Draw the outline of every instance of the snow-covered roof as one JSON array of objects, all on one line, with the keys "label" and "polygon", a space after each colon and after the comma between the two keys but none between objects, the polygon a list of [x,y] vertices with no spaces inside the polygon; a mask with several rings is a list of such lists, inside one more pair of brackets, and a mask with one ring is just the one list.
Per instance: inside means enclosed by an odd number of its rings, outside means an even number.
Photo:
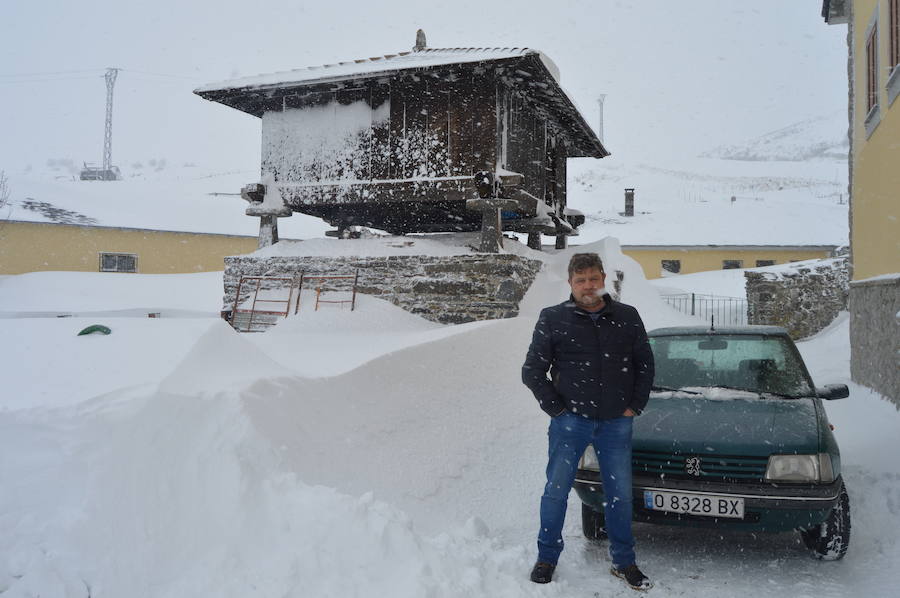
[{"label": "snow-covered roof", "polygon": [[396,71],[464,63],[491,61],[533,55],[537,55],[558,82],[559,72],[555,64],[545,55],[537,50],[526,48],[427,48],[417,51],[405,52],[349,61],[239,78],[210,84],[200,87],[194,91],[200,95],[208,92],[256,88],[291,86],[297,84],[305,84],[332,82],[384,74]]},{"label": "snow-covered roof", "polygon": [[510,67],[505,74],[512,78],[516,87],[524,89],[558,118],[560,124],[572,137],[568,155],[600,158],[610,155],[570,96],[560,85],[559,70],[553,61],[538,50],[525,48],[425,48],[413,51],[242,78],[204,85],[193,92],[208,100],[217,102],[261,118],[266,111],[282,111],[284,97],[292,95],[299,89],[315,88],[327,91],[336,91],[347,82],[358,82],[382,78],[396,74],[433,70],[456,65],[474,65],[478,63],[492,63]]}]

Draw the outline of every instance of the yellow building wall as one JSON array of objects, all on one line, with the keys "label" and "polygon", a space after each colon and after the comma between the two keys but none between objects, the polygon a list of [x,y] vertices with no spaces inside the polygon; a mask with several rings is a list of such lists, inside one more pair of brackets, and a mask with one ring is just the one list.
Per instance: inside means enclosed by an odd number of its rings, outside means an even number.
[{"label": "yellow building wall", "polygon": [[681,260],[681,274],[723,269],[723,260],[742,260],[744,269],[756,267],[756,260],[774,260],[775,264],[783,264],[795,261],[828,258],[831,253],[830,248],[777,248],[767,249],[766,247],[750,248],[697,247],[640,249],[623,246],[622,250],[624,254],[634,259],[641,265],[646,278],[653,279],[662,277],[662,260]]},{"label": "yellow building wall", "polygon": [[[853,265],[853,280],[859,280],[883,274],[900,272],[900,95],[889,106],[886,85],[888,80],[889,26],[888,2],[874,0],[853,0],[854,103],[852,184],[851,189],[851,246]],[[877,10],[879,41],[878,98],[880,121],[868,139],[865,123],[866,117],[866,32]]]},{"label": "yellow building wall", "polygon": [[137,273],[185,273],[223,270],[225,256],[249,253],[257,249],[257,237],[157,231],[25,222],[0,222],[0,274],[18,274],[36,271],[87,271],[96,272],[100,270],[100,252],[137,254]]}]

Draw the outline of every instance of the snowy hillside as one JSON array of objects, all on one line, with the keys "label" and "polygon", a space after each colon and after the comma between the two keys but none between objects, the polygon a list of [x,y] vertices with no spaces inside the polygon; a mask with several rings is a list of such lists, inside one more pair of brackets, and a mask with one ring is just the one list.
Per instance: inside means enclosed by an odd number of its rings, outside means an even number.
[{"label": "snowy hillside", "polygon": [[[123,180],[110,182],[82,181],[65,166],[23,172],[8,172],[10,195],[9,204],[0,214],[1,219],[178,231],[257,236],[260,220],[244,215],[247,203],[239,197],[240,190],[246,184],[259,181],[259,173],[253,170],[224,172],[213,169],[189,165],[153,170],[123,167]],[[322,237],[329,226],[319,219],[296,214],[279,220],[281,235],[287,238]]]},{"label": "snowy hillside", "polygon": [[[214,315],[199,316],[221,297],[221,275],[129,276],[142,292],[128,292],[115,274],[43,273],[0,278],[0,334],[17,341],[0,344],[5,386],[0,407],[0,593],[9,597],[46,596],[71,598],[236,596],[411,597],[635,596],[634,592],[609,575],[606,548],[581,539],[577,499],[572,499],[565,533],[567,546],[554,583],[544,587],[529,583],[545,454],[546,418],[519,379],[519,370],[538,310],[565,295],[565,262],[570,251],[551,257],[526,297],[520,318],[449,327],[426,322],[375,298],[362,297],[357,311],[302,312],[264,335],[238,335]],[[713,534],[699,530],[636,525],[638,559],[657,584],[650,596],[791,596],[825,598],[894,595],[892,567],[900,558],[900,477],[892,456],[900,452],[900,413],[872,392],[851,384],[851,398],[825,405],[842,447],[844,471],[853,507],[853,535],[847,559],[832,564],[811,560],[795,534]],[[848,382],[847,322],[846,317],[801,347],[817,383]],[[629,271],[625,300],[639,306],[649,328],[688,321],[665,306],[612,241],[594,245],[612,264]],[[27,318],[10,316],[53,310],[78,311],[74,317]],[[110,325],[112,335],[75,336],[92,322]],[[150,305],[172,317],[127,317]],[[61,287],[82,289],[70,300],[53,291]],[[733,285],[706,280],[706,287]]]},{"label": "snowy hillside", "polygon": [[722,145],[702,154],[701,157],[748,161],[800,161],[820,159],[847,159],[849,148],[847,113],[842,111],[808,119],[771,132],[743,143],[732,145]]},{"label": "snowy hillside", "polygon": [[[573,243],[585,243],[608,235],[618,238],[623,245],[695,245],[716,244],[739,245],[838,245],[847,244],[847,166],[845,161],[829,160],[798,162],[746,162],[679,157],[656,163],[623,163],[614,156],[598,161],[581,159],[569,161],[568,205],[585,213],[586,221]],[[635,188],[635,217],[624,217],[624,188]]]},{"label": "snowy hillside", "polygon": [[[577,159],[568,160],[568,205],[586,214],[586,223],[571,243],[584,244],[615,235],[624,244],[656,244],[839,245],[847,243],[846,162],[835,160],[815,160],[803,162],[754,162],[676,157],[650,163],[625,161],[615,155],[601,160]],[[9,174],[10,204],[1,215],[7,219],[256,236],[259,221],[244,214],[247,204],[236,195],[244,184],[259,180],[258,171],[220,172],[198,166],[167,167],[159,170],[125,168],[123,181],[109,182],[80,181],[63,167]],[[281,238],[296,239],[321,238],[331,226],[319,219],[297,213],[278,222]],[[635,217],[622,217],[625,187],[636,188]]]}]

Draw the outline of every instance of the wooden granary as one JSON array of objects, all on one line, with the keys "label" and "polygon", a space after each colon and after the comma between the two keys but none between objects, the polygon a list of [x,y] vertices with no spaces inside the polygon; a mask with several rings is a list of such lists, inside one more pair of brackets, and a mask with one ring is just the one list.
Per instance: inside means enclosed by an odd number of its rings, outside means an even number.
[{"label": "wooden granary", "polygon": [[544,54],[528,48],[428,48],[420,31],[414,49],[409,52],[240,79],[201,87],[195,94],[262,118],[262,182],[245,190],[244,197],[252,202],[248,214],[284,216],[294,211],[323,218],[342,232],[353,226],[367,226],[398,234],[414,232],[470,231],[488,228],[529,233],[529,245],[540,247],[540,234],[555,235],[559,246],[583,221],[583,216],[566,208],[566,158],[610,155],[559,83],[558,69]]}]

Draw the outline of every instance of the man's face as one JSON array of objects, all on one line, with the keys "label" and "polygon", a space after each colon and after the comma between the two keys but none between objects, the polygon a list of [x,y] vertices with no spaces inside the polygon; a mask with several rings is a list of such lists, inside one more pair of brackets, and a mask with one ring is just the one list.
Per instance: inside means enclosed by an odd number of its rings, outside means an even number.
[{"label": "man's face", "polygon": [[577,304],[583,307],[591,308],[600,306],[602,300],[602,296],[599,292],[603,290],[605,286],[605,274],[597,268],[589,268],[584,270],[574,272],[569,280],[572,294]]}]

